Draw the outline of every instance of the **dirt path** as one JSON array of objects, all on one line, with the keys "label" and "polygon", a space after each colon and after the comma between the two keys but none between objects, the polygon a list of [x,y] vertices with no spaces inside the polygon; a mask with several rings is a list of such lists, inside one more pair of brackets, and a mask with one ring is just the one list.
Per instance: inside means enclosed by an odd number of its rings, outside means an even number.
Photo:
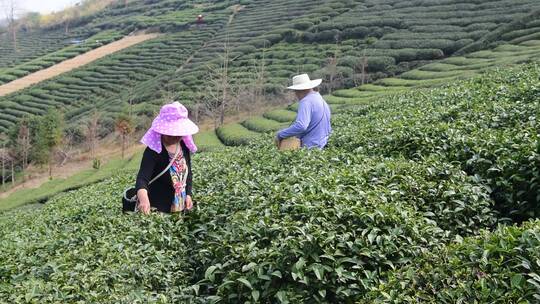
[{"label": "dirt path", "polygon": [[128,36],[119,40],[90,51],[47,68],[28,75],[24,77],[0,86],[0,96],[4,96],[38,83],[92,62],[105,56],[116,52],[142,42],[151,39],[156,38],[160,34],[143,34],[139,35]]}]

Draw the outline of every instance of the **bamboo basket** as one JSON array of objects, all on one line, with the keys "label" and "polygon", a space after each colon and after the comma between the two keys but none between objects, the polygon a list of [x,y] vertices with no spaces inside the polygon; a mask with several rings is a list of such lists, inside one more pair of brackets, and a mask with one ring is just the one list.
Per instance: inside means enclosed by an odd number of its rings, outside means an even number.
[{"label": "bamboo basket", "polygon": [[287,151],[296,150],[300,149],[301,145],[301,141],[299,138],[295,137],[291,137],[281,140],[279,143],[278,149],[281,151]]}]

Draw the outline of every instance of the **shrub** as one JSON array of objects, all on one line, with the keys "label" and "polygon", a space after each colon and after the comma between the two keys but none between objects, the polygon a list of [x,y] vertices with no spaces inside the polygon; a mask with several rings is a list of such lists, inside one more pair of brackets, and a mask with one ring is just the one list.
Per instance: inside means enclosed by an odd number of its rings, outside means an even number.
[{"label": "shrub", "polygon": [[380,71],[382,72],[386,71],[392,66],[396,64],[396,62],[394,58],[390,57],[368,57],[367,59],[368,65],[367,67],[368,71],[372,72],[376,72]]},{"label": "shrub", "polygon": [[263,114],[264,117],[275,121],[282,122],[289,122],[293,121],[296,117],[296,113],[291,111],[285,110],[272,110],[274,111],[267,112]]},{"label": "shrub", "polygon": [[239,124],[232,124],[220,127],[216,129],[216,133],[219,139],[226,145],[231,146],[235,146],[246,145],[250,143],[254,139],[257,134],[247,129]]},{"label": "shrub", "polygon": [[268,40],[270,43],[268,46],[275,44],[281,41],[282,39],[282,35],[278,34],[266,34],[260,37],[260,38],[264,40]]},{"label": "shrub", "polygon": [[273,131],[276,131],[286,126],[285,124],[276,121],[263,118],[252,118],[243,122],[242,125],[248,129],[257,132],[261,133]]},{"label": "shrub", "polygon": [[293,28],[297,29],[298,30],[304,31],[308,29],[314,25],[312,22],[308,21],[298,21],[294,23],[293,24]]},{"label": "shrub", "polygon": [[263,39],[256,39],[251,41],[248,43],[256,48],[265,48],[271,46],[271,42],[269,40]]},{"label": "shrub", "polygon": [[342,34],[343,39],[362,39],[366,37],[371,34],[369,28],[362,26],[357,26],[359,27],[349,28],[345,29]]},{"label": "shrub", "polygon": [[484,230],[480,236],[458,241],[433,252],[426,252],[415,259],[414,266],[406,266],[390,276],[389,280],[378,287],[369,297],[371,302],[413,302],[420,298],[427,302],[470,302],[485,303],[502,302],[506,303],[527,302],[536,302],[538,297],[538,283],[540,279],[537,274],[540,270],[538,265],[540,248],[540,221],[533,221],[521,227],[500,227],[493,234]]},{"label": "shrub", "polygon": [[326,30],[315,34],[313,40],[315,42],[335,42],[340,36],[341,32],[335,29],[331,30]]}]

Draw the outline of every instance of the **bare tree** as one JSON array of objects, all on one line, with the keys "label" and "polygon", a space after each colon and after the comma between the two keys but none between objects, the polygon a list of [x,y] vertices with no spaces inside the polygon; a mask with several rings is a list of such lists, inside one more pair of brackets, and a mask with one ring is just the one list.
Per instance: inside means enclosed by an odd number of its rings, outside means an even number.
[{"label": "bare tree", "polygon": [[85,134],[86,139],[89,150],[92,158],[95,158],[97,142],[98,138],[99,122],[101,115],[98,111],[95,110],[92,114],[88,123],[86,127]]},{"label": "bare tree", "polygon": [[198,124],[200,121],[200,113],[202,109],[203,103],[203,99],[204,97],[200,95],[202,94],[197,94],[197,96],[195,98],[195,102],[191,108],[190,110],[190,114],[194,122]]},{"label": "bare tree", "polygon": [[228,38],[228,34],[224,46],[224,51],[220,58],[220,62],[219,67],[208,66],[208,86],[203,89],[203,101],[206,113],[213,118],[216,128],[224,123],[225,115],[233,100],[235,100],[234,96],[238,88],[231,83],[229,67],[230,63],[237,59],[239,56],[230,59],[230,47]]},{"label": "bare tree", "polygon": [[166,82],[161,86],[160,94],[163,99],[164,104],[165,103],[168,103],[173,102],[176,98],[176,93],[174,90],[174,89],[170,83]]},{"label": "bare tree", "polygon": [[7,157],[6,148],[6,144],[4,141],[2,144],[2,149],[0,154],[2,165],[1,163],[2,169],[2,185],[3,187],[5,183],[6,169],[6,155]]},{"label": "bare tree", "polygon": [[220,90],[219,84],[222,82],[217,81],[210,76],[209,77],[209,83],[207,87],[203,89],[205,91],[201,93],[201,98],[204,109],[205,115],[211,118],[214,124],[214,128],[218,128],[220,126],[219,121],[220,96]]},{"label": "bare tree", "polygon": [[126,141],[128,137],[133,131],[134,130],[133,126],[133,122],[130,116],[123,114],[122,114],[116,118],[115,127],[118,133],[120,133],[122,141],[122,157],[123,159],[125,155],[126,145]]},{"label": "bare tree", "polygon": [[332,57],[328,58],[327,61],[326,70],[328,78],[328,82],[326,86],[328,94],[332,94],[333,89],[337,88],[340,84],[341,76],[338,71],[339,55],[339,41],[336,37],[336,47]]},{"label": "bare tree", "polygon": [[266,80],[265,75],[266,71],[265,52],[265,47],[262,51],[262,55],[260,60],[256,63],[254,67],[255,73],[255,81],[253,89],[254,95],[254,102],[257,104],[261,102],[264,98],[265,90],[265,84]]},{"label": "bare tree", "polygon": [[79,18],[81,13],[78,7],[77,8],[78,4],[76,4],[76,7],[70,8],[65,10],[62,17],[64,24],[64,28],[66,36],[69,33],[71,22]]},{"label": "bare tree", "polygon": [[225,110],[227,105],[227,101],[228,95],[227,95],[229,88],[229,53],[230,49],[229,46],[228,35],[225,43],[224,48],[223,60],[221,68],[221,79],[219,79],[221,82],[221,86],[222,96],[220,110],[220,125],[223,125],[224,123]]},{"label": "bare tree", "polygon": [[27,122],[23,121],[20,126],[16,141],[20,155],[22,163],[22,170],[25,171],[28,165],[28,160],[31,147],[30,129]]},{"label": "bare tree", "polygon": [[13,186],[15,183],[15,164],[16,158],[13,152],[12,155],[8,155],[11,163],[11,180]]},{"label": "bare tree", "polygon": [[3,8],[5,15],[6,18],[8,22],[8,27],[12,35],[13,46],[15,52],[18,52],[17,41],[17,23],[16,16],[18,8],[16,2],[17,4],[16,0],[2,0]]},{"label": "bare tree", "polygon": [[361,71],[361,85],[365,84],[366,83],[368,62],[367,55],[366,57],[367,52],[367,48],[373,44],[377,41],[377,39],[373,37],[369,37],[364,41],[365,45],[363,51],[363,55],[360,63]]},{"label": "bare tree", "polygon": [[66,162],[70,160],[74,152],[75,145],[74,144],[75,140],[77,131],[72,129],[67,129],[60,143],[57,148],[56,154],[58,158],[57,160],[60,167],[65,166]]}]

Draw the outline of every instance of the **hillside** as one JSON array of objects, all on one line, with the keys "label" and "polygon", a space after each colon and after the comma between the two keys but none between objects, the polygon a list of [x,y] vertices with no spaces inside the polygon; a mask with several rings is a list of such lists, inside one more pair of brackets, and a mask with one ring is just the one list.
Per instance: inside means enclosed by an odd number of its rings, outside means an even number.
[{"label": "hillside", "polygon": [[[338,113],[352,104],[363,104],[373,102],[383,97],[410,89],[432,87],[450,83],[477,75],[494,68],[511,66],[530,61],[537,61],[540,57],[540,42],[534,39],[539,28],[534,16],[538,15],[538,11],[529,14],[525,17],[497,27],[478,42],[471,44],[470,49],[478,49],[481,44],[487,49],[435,61],[403,73],[396,77],[382,78],[371,83],[348,89],[333,90],[335,94],[324,96],[330,104],[334,113]],[[223,125],[215,131],[203,132],[195,137],[201,151],[220,149],[225,145],[234,146],[248,144],[264,133],[273,132],[288,125],[295,118],[296,104],[292,104],[286,108],[267,112],[260,116],[253,116],[238,123]],[[151,99],[150,95],[154,94],[156,85],[160,87],[159,95],[163,98],[170,97],[172,93],[167,80],[172,77],[165,74],[149,80],[139,87],[130,88],[120,93],[137,103],[134,110],[150,115],[153,111],[144,100]],[[29,192],[22,190],[6,199],[0,200],[0,209],[37,201],[79,185],[82,181],[74,175],[70,182],[59,181],[55,187]],[[86,105],[80,102],[73,105],[76,112],[67,118],[77,123],[68,131],[81,137],[85,127],[83,119],[88,111],[94,108],[95,104]],[[106,134],[112,130],[115,112],[123,108],[112,106],[119,101],[114,93],[111,98],[104,101],[103,105],[109,113],[101,121],[105,128],[99,133]],[[82,79],[91,80],[87,83],[88,89],[93,88],[90,93],[99,92],[106,94],[106,88],[111,86],[109,81],[98,81],[95,77]],[[91,40],[95,38],[116,37],[112,40],[122,37],[114,30],[107,30],[87,39],[84,43],[94,42],[107,43],[111,40]],[[174,72],[183,75],[193,69],[191,65],[198,65],[197,53],[188,57],[183,65]],[[233,26],[246,8],[236,7],[227,20]],[[133,55],[122,66],[122,70],[132,69],[137,56]],[[265,60],[272,63],[273,47],[264,49]],[[136,123],[140,129],[146,127],[147,120],[142,119]],[[170,45],[171,34],[165,34],[166,37],[160,37],[161,41],[167,40]],[[105,174],[97,174],[103,179],[113,173],[114,169]],[[153,54],[154,58],[164,58],[163,53]],[[493,34],[498,32],[499,41],[493,41]],[[273,63],[263,67],[268,71],[273,68]],[[64,90],[55,90],[55,94],[65,95]],[[272,16],[273,12],[261,11],[266,16]],[[229,34],[229,43],[233,40],[234,34]],[[71,60],[67,60],[52,67],[60,66]],[[174,47],[170,48],[166,54],[172,54]],[[283,47],[286,43],[282,42],[275,46]],[[199,75],[195,78],[199,81],[204,75]],[[47,105],[40,104],[41,109],[46,109]],[[72,98],[73,94],[68,94],[65,99]],[[24,65],[32,65],[35,59]],[[107,86],[102,90],[95,86]],[[132,51],[133,54],[140,54],[140,51]],[[137,75],[137,77],[145,77],[149,75]],[[217,52],[212,58],[220,56]],[[246,63],[247,68],[254,67]],[[84,96],[91,101],[91,96]],[[240,36],[242,40],[248,38]],[[457,53],[464,53],[463,49]],[[63,53],[59,51],[51,54]],[[244,75],[251,75],[248,71]],[[130,83],[136,82],[132,78]],[[11,117],[8,113],[4,117]],[[343,59],[350,58],[344,55]],[[46,72],[41,70],[36,73]],[[428,39],[429,35],[423,38]]]},{"label": "hillside", "polygon": [[[230,79],[238,91],[248,93],[239,103],[263,102],[273,94],[280,93],[290,76],[302,71],[317,76],[337,79],[324,90],[357,86],[361,81],[361,61],[367,56],[367,80],[371,81],[401,74],[419,66],[471,49],[476,50],[523,37],[533,39],[538,25],[533,16],[540,8],[535,0],[461,2],[457,0],[433,1],[296,1],[243,0],[239,1],[131,1],[126,8],[121,2],[103,11],[72,22],[67,36],[62,26],[29,32],[19,32],[21,51],[15,53],[7,35],[0,37],[0,81],[8,82],[98,47],[95,35],[105,35],[105,41],[113,41],[137,30],[161,31],[162,36],[111,55],[68,73],[0,98],[0,132],[12,127],[22,116],[30,114],[41,115],[50,107],[63,108],[72,128],[76,129],[94,108],[104,112],[103,124],[110,133],[113,118],[125,109],[129,101],[135,104],[134,113],[141,116],[150,116],[166,100],[174,96],[195,110],[207,98],[205,85],[212,79],[211,71],[219,68],[225,42],[229,50]],[[260,76],[265,96],[253,98],[254,72],[263,66],[265,71]],[[500,39],[489,38],[481,47],[470,47],[485,37],[500,37],[492,33],[505,32]],[[86,39],[87,43],[76,46],[66,46],[69,39]],[[205,15],[205,26],[195,26],[195,17],[199,14]]]},{"label": "hillside", "polygon": [[[144,35],[138,35],[128,36],[116,41],[99,47],[93,50],[84,53],[73,58],[64,60],[59,63],[47,68],[39,70],[38,71],[0,86],[0,96],[4,96],[10,94],[38,83],[55,77],[101,58],[149,39],[157,37],[157,34],[146,34]],[[6,69],[6,75],[12,71]]]},{"label": "hillside", "polygon": [[247,146],[194,155],[196,211],[183,215],[121,215],[119,198],[123,188],[133,183],[134,170],[125,170],[103,182],[57,196],[40,210],[22,209],[0,213],[0,220],[0,298],[8,302],[142,302],[239,303],[407,303],[421,300],[430,303],[450,302],[503,303],[534,302],[539,294],[537,284],[539,241],[538,205],[540,156],[538,113],[540,68],[537,63],[504,69],[435,89],[415,89],[367,102],[344,106],[333,116],[334,132],[327,150],[278,153],[271,145],[270,135],[260,139]]},{"label": "hillside", "polygon": [[[135,115],[134,128],[143,132],[160,105],[176,98],[187,106],[203,127],[219,122],[220,99],[213,96],[226,86],[228,123],[194,137],[201,152],[193,155],[195,211],[181,214],[122,214],[119,200],[125,188],[133,185],[142,153],[123,159],[112,158],[69,177],[53,178],[34,190],[24,189],[0,200],[0,303],[435,303],[538,303],[540,298],[540,6],[539,0],[131,0],[116,2],[101,11],[41,29],[20,28],[17,51],[7,34],[0,34],[0,85],[12,86],[44,73],[30,85],[0,97],[0,137],[27,115],[41,116],[52,108],[63,112],[68,124],[63,136],[78,138],[68,145],[84,141],[91,112],[99,111],[103,152],[86,159],[98,161],[114,143],[115,119],[127,110]],[[293,122],[299,105],[283,92],[292,75],[305,72],[325,79],[321,90],[332,109],[332,135],[326,149],[279,152],[273,145],[275,131]],[[152,38],[126,47],[108,48],[141,36]],[[199,13],[205,17],[202,25],[195,22]],[[227,67],[227,80],[219,79]]]},{"label": "hillside", "polygon": [[[388,78],[382,79],[373,84],[365,85],[355,88],[338,90],[332,95],[325,96],[331,107],[334,114],[344,111],[355,105],[363,105],[375,103],[384,98],[413,89],[436,87],[479,75],[494,69],[509,68],[528,61],[537,62],[540,58],[540,41],[534,40],[528,40],[517,45],[503,44],[490,51],[473,52],[465,56],[456,56],[430,64],[425,65],[418,69],[412,70],[404,74],[399,78]],[[268,133],[272,133],[290,124],[296,116],[297,104],[292,104],[286,108],[266,112],[261,116],[254,116],[239,123],[228,123],[214,131],[203,131],[195,136],[199,151],[203,152],[223,149],[225,144],[231,146],[247,145]],[[34,202],[41,201],[69,189],[80,187],[81,184],[88,183],[87,174],[100,176],[90,180],[95,181],[113,176],[116,171],[122,169],[122,165],[116,167],[116,161],[110,170],[98,170],[90,169],[68,178],[67,180],[54,178],[50,183],[57,186],[50,187],[48,183],[32,191],[22,189],[5,198],[0,199],[0,210],[11,208]]]},{"label": "hillside", "polygon": [[[515,44],[501,44],[492,49],[474,52],[461,56],[455,56],[424,65],[419,68],[405,72],[397,77],[382,78],[372,83],[348,89],[335,90],[332,95],[324,96],[334,113],[339,112],[351,105],[357,104],[361,105],[376,102],[382,98],[404,92],[414,88],[431,88],[451,84],[458,80],[470,78],[498,68],[507,68],[528,62],[538,62],[540,58],[540,40],[526,40]],[[292,104],[285,109],[267,112],[260,116],[252,117],[238,124],[225,125],[221,127],[214,133],[210,132],[197,136],[198,140],[203,149],[209,150],[222,147],[222,143],[232,146],[244,145],[259,137],[259,133],[265,133],[279,130],[292,122],[296,114],[297,104]]]}]

